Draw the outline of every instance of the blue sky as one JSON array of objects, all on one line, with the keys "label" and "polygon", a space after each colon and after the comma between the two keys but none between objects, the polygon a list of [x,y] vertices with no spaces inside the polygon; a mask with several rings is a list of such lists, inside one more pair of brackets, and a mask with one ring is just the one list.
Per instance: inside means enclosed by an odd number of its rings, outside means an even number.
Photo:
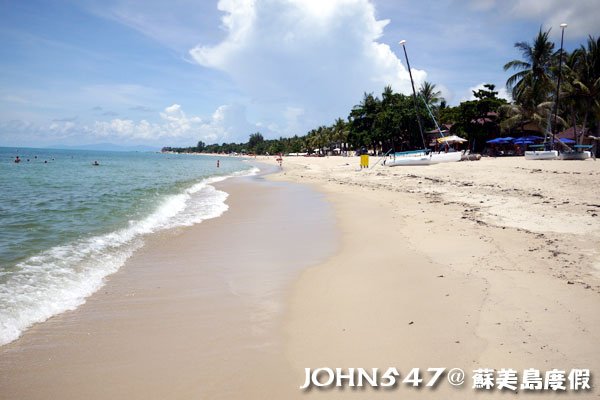
[{"label": "blue sky", "polygon": [[452,106],[470,98],[472,89],[491,82],[505,95],[504,83],[509,74],[501,69],[505,62],[520,57],[513,44],[518,41],[531,41],[539,29],[552,27],[551,37],[559,46],[561,21],[570,23],[565,32],[565,46],[568,51],[584,43],[588,35],[599,36],[600,3],[596,0],[561,1],[491,0],[371,0],[274,0],[168,1],[92,0],[20,1],[2,0],[0,10],[0,146],[26,146],[71,145],[107,142],[125,145],[144,144],[153,146],[194,144],[199,140],[214,142],[246,141],[250,133],[260,131],[266,137],[301,135],[319,125],[330,124],[338,117],[346,118],[351,107],[360,101],[364,92],[380,94],[386,84],[406,94],[411,88],[399,40],[407,39],[407,49],[417,84],[425,80],[435,83]]}]

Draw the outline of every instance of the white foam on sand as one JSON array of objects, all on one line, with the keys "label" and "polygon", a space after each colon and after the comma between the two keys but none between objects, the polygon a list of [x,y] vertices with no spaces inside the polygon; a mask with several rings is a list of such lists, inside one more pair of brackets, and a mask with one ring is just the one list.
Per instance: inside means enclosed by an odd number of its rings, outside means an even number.
[{"label": "white foam on sand", "polygon": [[254,168],[249,171],[240,172],[227,176],[206,178],[188,188],[181,193],[168,196],[162,202],[151,214],[141,220],[129,221],[128,227],[105,234],[81,239],[49,249],[17,264],[12,271],[2,273],[4,282],[0,287],[0,346],[16,340],[28,328],[35,323],[41,322],[57,314],[74,309],[84,303],[86,298],[102,287],[107,276],[117,271],[134,252],[144,245],[144,236],[167,229],[197,224],[205,220],[218,217],[229,209],[225,201],[229,195],[210,185],[233,176],[254,175],[260,170]]}]

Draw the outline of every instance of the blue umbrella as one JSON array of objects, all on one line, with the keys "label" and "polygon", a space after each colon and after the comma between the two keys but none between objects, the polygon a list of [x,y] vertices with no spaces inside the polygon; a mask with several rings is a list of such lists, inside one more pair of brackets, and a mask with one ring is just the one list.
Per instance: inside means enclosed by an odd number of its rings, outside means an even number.
[{"label": "blue umbrella", "polygon": [[503,137],[505,138],[500,137],[502,138],[497,138],[490,140],[486,141],[486,143],[491,144],[500,144],[509,143],[513,141],[515,139],[511,137]]},{"label": "blue umbrella", "polygon": [[566,138],[559,138],[559,140],[563,143],[568,144],[572,144],[576,143],[576,141],[572,139]]}]

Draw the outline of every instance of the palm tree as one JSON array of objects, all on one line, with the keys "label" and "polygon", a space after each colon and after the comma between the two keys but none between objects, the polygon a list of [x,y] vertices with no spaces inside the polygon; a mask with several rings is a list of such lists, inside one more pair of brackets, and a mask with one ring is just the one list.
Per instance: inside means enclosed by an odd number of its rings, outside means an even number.
[{"label": "palm tree", "polygon": [[549,39],[550,30],[543,32],[541,28],[539,32],[532,44],[525,42],[519,42],[515,43],[515,47],[521,51],[523,56],[523,60],[512,60],[504,65],[504,70],[514,69],[518,71],[508,78],[506,83],[508,88],[512,91],[512,96],[516,103],[528,109],[528,113],[534,114],[538,105],[548,100],[552,91],[554,85],[551,70],[555,60],[554,49],[554,44]]},{"label": "palm tree", "polygon": [[507,104],[500,107],[498,111],[507,117],[499,124],[503,131],[517,126],[521,128],[526,124],[533,122],[541,129],[543,129],[548,124],[547,122],[551,116],[553,102],[546,102],[538,104],[532,111],[529,107],[527,107],[517,104]]},{"label": "palm tree", "polygon": [[437,105],[440,101],[445,100],[441,96],[441,91],[436,91],[436,84],[431,83],[426,81],[425,80],[419,89],[418,95],[422,97],[425,102],[430,108]]},{"label": "palm tree", "polygon": [[358,147],[365,146],[373,143],[374,139],[374,131],[375,119],[381,108],[381,101],[371,93],[364,93],[362,101],[351,110],[349,117],[349,141],[353,146]]},{"label": "palm tree", "polygon": [[[518,126],[522,128],[527,123],[533,123],[539,127],[544,132],[544,136],[553,134],[550,128],[550,121],[554,116],[552,112],[553,105],[553,101],[546,101],[535,106],[533,110],[531,108],[518,104],[507,104],[499,107],[499,112],[507,117],[500,123],[500,127],[503,131]],[[566,125],[566,123],[559,115],[556,117],[558,124]]]},{"label": "palm tree", "polygon": [[320,155],[323,152],[325,147],[329,145],[331,141],[331,129],[325,126],[321,126],[316,129],[311,130],[308,135],[308,142],[312,149],[316,149]]},{"label": "palm tree", "polygon": [[575,131],[578,123],[582,126],[581,133],[577,134],[576,138],[580,145],[591,118],[597,122],[600,121],[600,38],[594,38],[590,36],[587,42],[587,48],[583,45],[578,49],[573,52],[566,62],[566,81],[564,94],[571,113],[571,121]]},{"label": "palm tree", "polygon": [[386,85],[382,94],[382,102],[389,102],[393,100],[394,93],[392,89],[391,85]]},{"label": "palm tree", "polygon": [[346,145],[348,137],[348,130],[346,122],[342,118],[337,118],[331,128],[332,134],[332,140],[337,144],[339,144],[342,150],[346,151]]}]

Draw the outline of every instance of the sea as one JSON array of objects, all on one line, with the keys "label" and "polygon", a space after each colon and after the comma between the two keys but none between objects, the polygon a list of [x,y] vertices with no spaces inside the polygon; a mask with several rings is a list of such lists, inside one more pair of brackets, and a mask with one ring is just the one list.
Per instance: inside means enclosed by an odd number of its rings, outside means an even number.
[{"label": "sea", "polygon": [[[216,189],[212,184],[234,176],[255,174],[259,170],[240,158],[135,152],[112,152],[0,147],[0,345],[14,341],[30,326],[59,313],[76,308],[103,285],[105,278],[118,270],[133,253],[143,245],[147,236],[163,230],[192,225],[222,215],[228,208],[225,202],[228,194]],[[18,155],[21,162],[13,162]]]}]

